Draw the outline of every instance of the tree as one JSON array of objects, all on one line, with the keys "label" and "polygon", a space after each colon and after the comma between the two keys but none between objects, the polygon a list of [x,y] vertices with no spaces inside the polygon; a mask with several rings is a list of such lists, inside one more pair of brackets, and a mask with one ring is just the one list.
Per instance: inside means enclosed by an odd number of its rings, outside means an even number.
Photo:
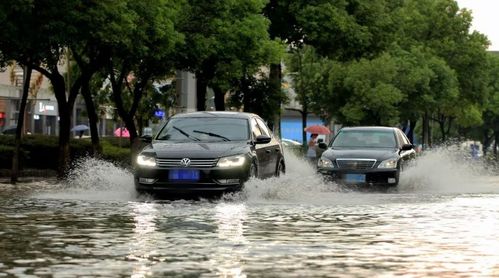
[{"label": "tree", "polygon": [[379,57],[371,60],[361,59],[357,62],[352,62],[347,65],[342,91],[344,104],[336,111],[331,112],[340,116],[345,124],[356,125],[395,125],[400,121],[399,114],[398,105],[406,96],[394,85],[398,70],[396,60],[388,54],[384,54]]},{"label": "tree", "polygon": [[316,48],[318,53],[331,59],[342,61],[348,61],[354,59],[363,57],[368,58],[374,57],[386,49],[392,43],[394,33],[392,32],[398,23],[394,22],[391,15],[392,9],[387,0],[374,0],[370,1],[356,0],[341,0],[337,1],[319,0],[312,1],[299,1],[293,7],[296,15],[297,23],[303,34],[303,42]]},{"label": "tree", "polygon": [[[59,70],[59,63],[66,50],[65,46],[69,36],[67,32],[68,24],[71,20],[69,13],[77,5],[76,1],[66,1],[62,3],[50,0],[30,1],[26,0],[18,1],[5,0],[0,3],[1,17],[3,29],[3,38],[0,42],[0,48],[3,54],[16,61],[25,67],[33,69],[43,74],[50,79],[58,104],[58,109],[60,117],[59,146],[59,167],[58,171],[60,178],[64,175],[69,163],[69,134],[71,113],[70,112],[76,96],[74,92],[67,97],[64,79]],[[76,82],[72,88],[80,86]]]},{"label": "tree", "polygon": [[[322,109],[322,106],[317,104],[316,99],[320,99],[321,95],[327,94],[323,85],[326,82],[325,75],[328,69],[324,58],[318,56],[314,48],[310,46],[304,45],[303,47],[297,48],[289,55],[286,62],[288,69],[288,74],[292,76],[292,81],[296,95],[296,99],[301,105],[302,109],[297,111],[302,115],[302,125],[303,127],[307,126],[307,117],[309,113],[314,112],[318,115],[322,114],[312,110],[311,111],[311,106],[317,109],[318,106]],[[306,148],[306,133],[303,129],[302,134],[302,140],[304,148]]]},{"label": "tree", "polygon": [[485,109],[483,113],[483,125],[479,127],[482,138],[483,152],[485,158],[487,154],[487,151],[494,141],[492,149],[496,161],[499,161],[498,151],[499,143],[499,56],[496,54],[489,54],[489,65],[488,69],[489,75],[489,97],[485,105]]},{"label": "tree", "polygon": [[132,24],[120,33],[120,38],[109,43],[102,41],[103,45],[108,45],[112,52],[106,63],[106,68],[111,86],[111,98],[115,105],[117,112],[124,123],[130,134],[130,140],[132,144],[132,155],[137,150],[139,143],[135,117],[146,89],[155,78],[162,78],[172,71],[174,60],[174,54],[177,47],[183,41],[183,37],[175,28],[178,13],[181,8],[180,2],[170,0],[152,1],[135,1],[131,0],[126,2],[127,16],[131,18]]},{"label": "tree", "polygon": [[[426,116],[438,122],[442,139],[445,140],[450,135],[452,124],[456,124],[462,127],[467,127],[481,123],[480,115],[483,108],[483,101],[487,97],[486,84],[486,48],[488,44],[486,37],[478,32],[470,32],[472,17],[469,11],[459,9],[455,0],[425,0],[404,2],[394,15],[399,23],[396,38],[397,43],[403,49],[409,49],[415,45],[419,45],[430,55],[437,57],[445,62],[446,72],[450,69],[457,80],[458,97],[453,99],[455,103],[448,103],[446,109],[429,110]],[[437,90],[430,93],[439,93]],[[427,118],[422,121],[429,121]]]},{"label": "tree", "polygon": [[246,75],[251,75],[257,72],[260,66],[273,62],[279,61],[282,48],[279,42],[269,39],[268,28],[269,22],[261,13],[266,1],[260,0],[245,1],[241,0],[231,1],[204,1],[190,0],[183,10],[181,23],[179,28],[185,36],[186,42],[178,53],[178,68],[196,73],[197,86],[197,110],[205,110],[206,92],[207,86],[213,87],[215,94],[216,110],[225,110],[223,98],[226,90],[230,88],[230,82],[241,78]]},{"label": "tree", "polygon": [[279,94],[269,93],[272,87],[270,78],[264,73],[260,73],[256,75],[247,75],[238,80],[233,82],[231,86],[232,90],[228,105],[232,107],[243,108],[245,112],[255,113],[261,116],[266,122],[271,123],[274,121],[276,111],[280,111],[280,105],[288,100],[281,90]]}]

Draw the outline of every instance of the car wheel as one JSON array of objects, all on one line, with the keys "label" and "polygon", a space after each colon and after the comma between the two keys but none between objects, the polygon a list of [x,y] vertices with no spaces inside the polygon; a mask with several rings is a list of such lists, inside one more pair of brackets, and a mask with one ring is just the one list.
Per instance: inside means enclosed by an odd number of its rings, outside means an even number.
[{"label": "car wheel", "polygon": [[275,176],[279,177],[280,175],[285,174],[285,165],[283,160],[281,160],[278,165],[277,167]]},{"label": "car wheel", "polygon": [[250,167],[249,174],[249,178],[257,178],[258,176],[258,170],[255,162],[252,162]]}]

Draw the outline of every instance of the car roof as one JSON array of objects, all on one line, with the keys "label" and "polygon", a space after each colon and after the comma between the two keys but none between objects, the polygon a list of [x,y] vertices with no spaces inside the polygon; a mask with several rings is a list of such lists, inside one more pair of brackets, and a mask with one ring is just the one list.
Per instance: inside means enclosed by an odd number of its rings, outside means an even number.
[{"label": "car roof", "polygon": [[198,111],[196,112],[191,112],[176,114],[171,117],[174,118],[186,118],[193,117],[191,118],[198,117],[220,117],[237,118],[248,119],[252,117],[256,117],[261,118],[257,115],[252,113],[243,112],[223,111]]},{"label": "car roof", "polygon": [[352,130],[367,131],[371,130],[384,131],[394,131],[399,128],[394,127],[382,126],[359,126],[355,127],[344,127],[340,129],[343,130]]}]

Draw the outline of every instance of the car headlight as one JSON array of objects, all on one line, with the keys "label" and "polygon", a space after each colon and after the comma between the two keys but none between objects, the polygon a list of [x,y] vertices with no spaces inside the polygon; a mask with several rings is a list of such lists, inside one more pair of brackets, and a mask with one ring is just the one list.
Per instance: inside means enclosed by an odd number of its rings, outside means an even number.
[{"label": "car headlight", "polygon": [[321,157],[318,161],[318,162],[317,166],[321,168],[334,168],[334,165],[332,161],[326,158]]},{"label": "car headlight", "polygon": [[151,156],[147,156],[142,154],[139,154],[136,159],[137,165],[147,167],[155,167],[156,165],[156,161],[155,157]]},{"label": "car headlight", "polygon": [[239,167],[245,164],[245,155],[234,155],[236,156],[224,157],[222,158],[218,161],[217,166],[218,167],[224,168],[231,167]]},{"label": "car headlight", "polygon": [[393,158],[391,159],[385,160],[383,161],[379,164],[378,168],[383,168],[392,169],[397,167],[397,159]]}]

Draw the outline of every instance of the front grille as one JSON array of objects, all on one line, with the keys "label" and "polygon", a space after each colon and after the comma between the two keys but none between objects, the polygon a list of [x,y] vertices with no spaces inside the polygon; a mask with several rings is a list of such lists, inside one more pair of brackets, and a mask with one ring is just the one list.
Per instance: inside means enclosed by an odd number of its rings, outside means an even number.
[{"label": "front grille", "polygon": [[178,167],[187,168],[211,168],[215,166],[218,160],[219,159],[190,159],[190,163],[187,167],[183,165],[180,163],[183,158],[175,158],[171,159],[157,158],[156,160],[159,167],[164,168],[180,168]]},{"label": "front grille", "polygon": [[374,168],[373,167],[376,162],[376,159],[336,159],[336,161],[338,168],[343,169],[351,169],[358,170]]}]

